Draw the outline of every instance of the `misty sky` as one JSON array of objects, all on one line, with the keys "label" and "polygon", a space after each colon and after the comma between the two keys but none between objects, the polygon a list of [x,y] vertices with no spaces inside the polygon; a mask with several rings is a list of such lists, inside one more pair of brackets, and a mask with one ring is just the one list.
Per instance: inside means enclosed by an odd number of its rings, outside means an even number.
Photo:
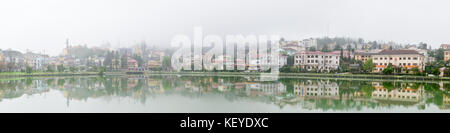
[{"label": "misty sky", "polygon": [[90,46],[97,46],[109,42],[115,47],[129,46],[139,42],[145,41],[152,45],[168,45],[172,37],[177,34],[185,34],[191,36],[194,26],[202,26],[204,34],[215,34],[219,35],[232,34],[278,34],[290,39],[300,39],[312,37],[332,36],[347,37],[361,37],[367,40],[378,40],[393,41],[401,43],[414,43],[425,42],[435,47],[443,43],[450,43],[450,1],[446,0],[0,0],[0,49],[10,48],[24,52],[27,48],[39,53],[45,49],[46,54],[55,55],[60,54],[65,44],[65,39],[69,38],[72,44],[86,44]]}]

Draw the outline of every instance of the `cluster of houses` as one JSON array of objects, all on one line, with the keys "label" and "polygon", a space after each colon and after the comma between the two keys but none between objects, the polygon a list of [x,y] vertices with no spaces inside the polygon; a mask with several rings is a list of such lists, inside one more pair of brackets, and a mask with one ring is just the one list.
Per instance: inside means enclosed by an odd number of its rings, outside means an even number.
[{"label": "cluster of houses", "polygon": [[48,63],[52,60],[51,59],[48,55],[37,53],[35,53],[27,51],[26,53],[22,53],[18,51],[7,49],[9,50],[0,50],[0,71],[19,71],[24,70],[27,66],[31,67],[35,69],[41,69],[46,68]]},{"label": "cluster of houses", "polygon": [[[109,52],[109,48],[105,48],[95,47],[89,48],[85,45],[80,45],[72,46],[68,44],[63,50],[62,54],[58,56],[50,56],[45,54],[28,51],[24,53],[14,50],[9,49],[7,50],[0,50],[0,72],[16,72],[25,71],[27,67],[31,67],[35,71],[57,71],[59,65],[64,66],[65,70],[63,71],[71,71],[67,68],[72,67],[77,69],[75,70],[87,71],[93,68],[105,67],[111,70],[122,70],[126,69],[131,70],[149,70],[160,69],[162,66],[162,61],[165,54],[160,50],[155,50],[144,48],[137,46],[134,48],[121,48],[117,50],[117,58],[112,58],[107,65],[106,62],[107,58],[106,52]],[[122,63],[122,58],[127,57],[126,64]],[[134,55],[138,55],[142,60],[138,61]]]},{"label": "cluster of houses", "polygon": [[[397,48],[397,46],[387,44],[381,45],[381,48],[373,49],[369,50],[364,44],[354,45],[344,45],[347,49],[324,52],[310,49],[318,49],[317,41],[307,39],[302,41],[287,41],[280,43],[282,50],[286,51],[286,53],[294,57],[294,63],[293,65],[309,71],[330,71],[339,69],[341,55],[344,58],[352,58],[363,62],[363,63],[372,58],[374,65],[376,66],[374,72],[379,72],[385,69],[390,63],[394,66],[410,69],[413,68],[418,68],[424,71],[426,62],[433,62],[435,59],[429,56],[427,47],[418,47],[411,45],[401,48]],[[448,45],[448,51],[445,51],[446,60],[450,59],[450,45]],[[335,43],[323,46],[327,49],[333,49]]]},{"label": "cluster of houses", "polygon": [[[349,44],[341,46],[343,49],[335,50],[336,43],[331,43],[327,45],[318,45],[318,40],[310,38],[298,41],[292,41],[280,40],[280,44],[278,64],[281,67],[286,65],[291,61],[294,66],[309,71],[316,71],[327,72],[341,68],[341,58],[353,59],[365,62],[371,59],[375,66],[375,72],[383,71],[390,63],[394,66],[410,69],[417,68],[424,71],[426,63],[435,61],[435,58],[428,55],[429,49],[425,46],[408,45],[404,47],[387,43],[371,49],[369,44]],[[66,67],[76,67],[80,70],[87,70],[92,67],[104,66],[110,70],[161,70],[163,58],[167,54],[155,48],[147,48],[146,45],[137,45],[131,48],[120,48],[112,52],[115,57],[107,57],[107,54],[94,54],[82,57],[73,55],[81,53],[73,49],[87,49],[98,53],[98,51],[109,52],[109,48],[105,48],[97,47],[89,48],[85,45],[72,46],[67,43],[62,55],[58,56],[51,56],[40,53],[36,53],[28,51],[24,53],[13,50],[0,50],[0,71],[23,71],[26,67],[30,67],[34,70],[43,71],[50,69],[56,70],[58,65],[63,65]],[[270,54],[265,55],[259,54],[246,54],[235,60],[231,57],[223,55],[219,55],[213,58],[212,62],[223,62],[228,67],[230,66],[226,64],[235,64],[239,70],[261,71],[261,64],[272,64]],[[440,48],[444,49],[444,61],[450,60],[450,44],[442,44]],[[195,63],[204,61],[186,55],[185,59]],[[202,66],[210,71],[215,66]],[[245,53],[250,53],[255,51],[245,51]],[[317,50],[325,48],[329,50]],[[243,53],[238,52],[238,56]],[[288,57],[292,57],[288,62]],[[249,57],[251,55],[258,57]],[[138,55],[139,59],[135,57]]]}]

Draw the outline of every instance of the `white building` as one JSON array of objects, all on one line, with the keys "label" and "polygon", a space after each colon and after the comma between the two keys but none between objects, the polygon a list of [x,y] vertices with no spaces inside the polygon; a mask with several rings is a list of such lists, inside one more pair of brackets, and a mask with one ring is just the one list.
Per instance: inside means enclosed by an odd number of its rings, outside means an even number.
[{"label": "white building", "polygon": [[297,53],[294,57],[294,65],[298,66],[309,71],[313,70],[320,71],[326,71],[335,70],[339,68],[340,54],[337,52],[324,52],[316,51],[314,52],[308,51],[306,52],[301,52]]},{"label": "white building", "polygon": [[419,102],[422,98],[423,100],[424,91],[424,87],[422,86],[418,87],[420,88],[415,89],[409,88],[411,87],[392,89],[394,90],[389,90],[379,84],[381,83],[373,82],[375,89],[372,93],[372,98],[378,100],[400,101],[406,101],[415,102]]},{"label": "white building", "polygon": [[294,87],[294,94],[300,97],[315,97],[334,98],[339,98],[339,86],[336,82],[324,81],[313,81],[309,80],[305,82],[300,82],[299,84],[295,84]]}]

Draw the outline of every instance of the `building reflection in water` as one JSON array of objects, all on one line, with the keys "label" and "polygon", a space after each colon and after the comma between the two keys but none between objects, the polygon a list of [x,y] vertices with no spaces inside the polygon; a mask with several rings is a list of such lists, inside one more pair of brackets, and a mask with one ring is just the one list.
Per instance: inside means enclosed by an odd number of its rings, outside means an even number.
[{"label": "building reflection in water", "polygon": [[335,82],[331,82],[328,80],[322,80],[316,81],[308,80],[304,82],[298,82],[300,83],[294,85],[294,92],[296,96],[307,98],[317,98],[315,97],[322,98],[328,98],[339,99],[339,87],[337,83]]},{"label": "building reflection in water", "polygon": [[419,87],[414,89],[410,87],[412,86],[405,83],[402,83],[400,87],[390,90],[382,85],[381,84],[380,82],[374,82],[373,84],[375,88],[375,89],[372,93],[372,98],[374,99],[386,101],[390,101],[397,102],[397,101],[404,102],[411,102],[416,103],[420,102],[423,98],[424,92],[424,86],[417,86]]}]

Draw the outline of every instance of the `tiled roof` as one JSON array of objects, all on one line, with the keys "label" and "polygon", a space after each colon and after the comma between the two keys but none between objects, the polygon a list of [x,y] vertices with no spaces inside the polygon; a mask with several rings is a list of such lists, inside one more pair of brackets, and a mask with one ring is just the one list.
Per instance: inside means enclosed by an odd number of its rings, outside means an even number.
[{"label": "tiled roof", "polygon": [[355,52],[355,55],[374,55],[378,53],[366,52]]},{"label": "tiled roof", "polygon": [[301,51],[303,52],[299,52],[296,54],[312,54],[323,55],[327,55],[331,54],[336,55],[340,55],[340,51],[336,52],[337,51],[332,52],[328,52],[314,51],[305,51],[307,52]]},{"label": "tiled roof", "polygon": [[407,54],[420,54],[415,50],[384,50],[380,52],[379,51],[378,55],[392,55]]}]

